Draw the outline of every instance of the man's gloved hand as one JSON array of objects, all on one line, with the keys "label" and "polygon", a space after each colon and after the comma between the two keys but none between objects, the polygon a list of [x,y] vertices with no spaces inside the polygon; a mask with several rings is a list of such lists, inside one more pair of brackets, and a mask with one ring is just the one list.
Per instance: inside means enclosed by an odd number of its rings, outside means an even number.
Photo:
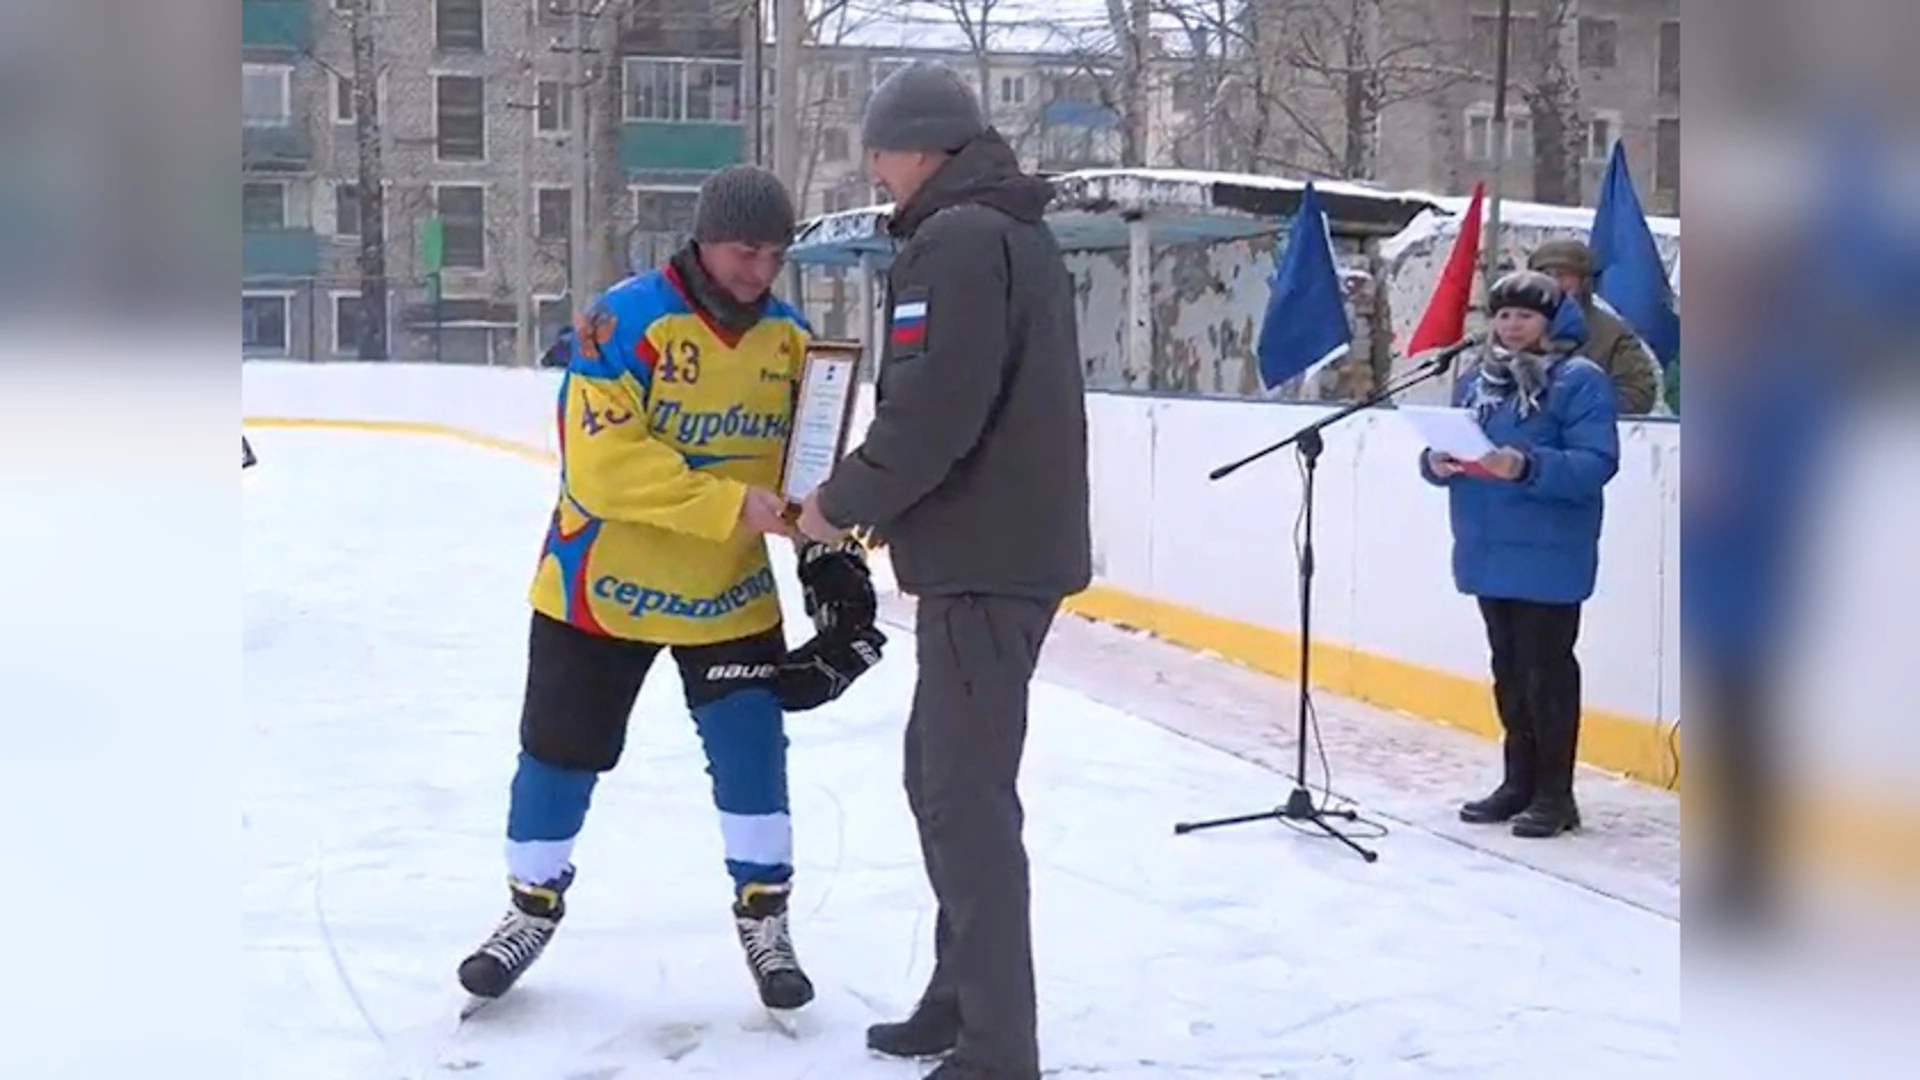
[{"label": "man's gloved hand", "polygon": [[863,549],[857,541],[850,539],[833,545],[808,540],[798,551],[798,577],[803,587],[806,613],[813,619],[817,633],[822,637],[837,635],[851,641],[850,635],[872,628],[877,612],[877,603]]},{"label": "man's gloved hand", "polygon": [[810,710],[838,697],[865,671],[879,662],[886,637],[870,624],[851,633],[831,634],[823,633],[789,654],[778,670],[777,691],[784,711],[795,712]]}]

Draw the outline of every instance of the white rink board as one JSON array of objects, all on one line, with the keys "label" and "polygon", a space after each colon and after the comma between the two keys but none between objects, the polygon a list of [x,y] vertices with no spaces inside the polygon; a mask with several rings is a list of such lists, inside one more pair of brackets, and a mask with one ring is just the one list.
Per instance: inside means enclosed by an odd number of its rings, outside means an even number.
[{"label": "white rink board", "polygon": [[[1278,439],[1328,411],[1324,407],[1099,393],[1090,395],[1095,566],[1102,583],[1157,600],[1288,632],[1299,628],[1293,534],[1301,493],[1292,452],[1276,454],[1216,483],[1208,471]],[[1451,586],[1445,494],[1421,481],[1414,467],[1421,445],[1410,429],[1388,412],[1353,417],[1328,431],[1317,479],[1315,635],[1359,650],[1480,680],[1486,678],[1486,647],[1475,607]],[[1622,424],[1622,468],[1609,489],[1599,590],[1585,612],[1581,642],[1587,702],[1593,707],[1669,724],[1679,711],[1678,606],[1679,426],[1672,422]],[[555,371],[403,364],[248,362],[242,366],[245,416],[407,421],[449,425],[553,449]],[[872,415],[870,391],[855,416],[855,440]]]}]

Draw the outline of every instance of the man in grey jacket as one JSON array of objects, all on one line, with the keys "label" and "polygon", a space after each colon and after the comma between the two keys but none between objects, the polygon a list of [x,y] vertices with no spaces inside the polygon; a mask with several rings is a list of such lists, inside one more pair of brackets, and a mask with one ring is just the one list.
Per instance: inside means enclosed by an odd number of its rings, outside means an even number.
[{"label": "man in grey jacket", "polygon": [[948,68],[920,62],[897,72],[874,90],[862,127],[870,171],[896,201],[890,229],[902,243],[888,276],[887,329],[878,376],[876,415],[864,439],[802,508],[801,530],[825,540],[864,525],[888,542],[901,589],[917,597],[918,680],[906,733],[905,781],[937,907],[935,972],[911,1018],[869,1029],[869,1047],[901,1057],[949,1056],[932,1075],[940,1080],[1036,1080],[1040,1076],[1023,812],[1016,785],[1026,736],[1029,687],[1043,641],[1063,599],[1090,581],[1088,453],[1083,377],[1069,273],[1044,216],[1051,185],[1021,173],[1013,150],[985,124],[971,90]]}]

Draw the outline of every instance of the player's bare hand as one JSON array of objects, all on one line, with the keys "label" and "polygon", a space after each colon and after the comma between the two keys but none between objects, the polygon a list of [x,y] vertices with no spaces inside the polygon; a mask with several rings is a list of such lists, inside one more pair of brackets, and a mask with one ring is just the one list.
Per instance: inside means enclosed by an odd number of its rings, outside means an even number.
[{"label": "player's bare hand", "polygon": [[781,536],[793,536],[793,529],[785,517],[786,504],[784,500],[773,491],[762,488],[749,488],[742,503],[740,522],[741,527],[760,533]]}]

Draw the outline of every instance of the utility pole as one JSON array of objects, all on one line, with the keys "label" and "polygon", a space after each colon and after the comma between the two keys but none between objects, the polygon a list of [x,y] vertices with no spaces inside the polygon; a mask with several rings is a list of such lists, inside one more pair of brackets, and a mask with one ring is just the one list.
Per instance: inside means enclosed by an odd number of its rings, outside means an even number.
[{"label": "utility pole", "polygon": [[584,310],[591,299],[592,287],[590,277],[587,215],[590,135],[585,57],[589,48],[589,25],[586,6],[592,0],[572,0],[572,48],[570,52],[570,73],[565,96],[571,113],[569,129],[571,166],[569,205],[569,302],[574,311]]},{"label": "utility pole", "polygon": [[1509,61],[1512,9],[1512,0],[1501,0],[1498,12],[1497,47],[1494,108],[1490,136],[1493,142],[1493,173],[1488,208],[1487,231],[1481,247],[1486,256],[1483,274],[1484,286],[1490,291],[1500,264],[1502,207],[1505,167],[1509,137],[1509,123],[1507,111],[1510,72]]},{"label": "utility pole", "polygon": [[[536,313],[533,308],[533,236],[538,215],[538,200],[532,183],[532,165],[535,148],[534,129],[538,121],[538,83],[532,56],[529,50],[520,54],[523,100],[509,103],[510,107],[520,112],[523,123],[518,176],[515,246],[517,309],[516,358],[520,366],[533,367],[536,353]],[[527,18],[531,31],[532,16],[530,5]]]},{"label": "utility pole", "polygon": [[765,29],[764,2],[756,0],[745,18],[743,32],[749,37],[742,43],[746,60],[748,101],[751,105],[746,114],[752,125],[750,134],[751,160],[754,165],[766,165],[765,127],[766,123],[764,34]]},{"label": "utility pole", "polygon": [[796,203],[802,202],[804,195],[798,189],[800,174],[801,67],[805,36],[806,16],[805,0],[773,0],[776,21],[774,119],[774,171],[788,188]]}]

